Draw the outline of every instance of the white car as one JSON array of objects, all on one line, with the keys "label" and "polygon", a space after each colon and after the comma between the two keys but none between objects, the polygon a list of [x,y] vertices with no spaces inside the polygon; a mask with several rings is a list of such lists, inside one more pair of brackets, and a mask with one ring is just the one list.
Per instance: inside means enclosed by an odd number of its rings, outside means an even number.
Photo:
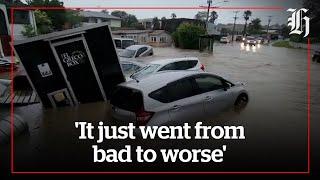
[{"label": "white car", "polygon": [[132,60],[138,57],[152,56],[153,54],[153,48],[151,46],[147,45],[134,45],[127,47],[127,48],[120,52],[119,53],[120,60]]},{"label": "white car", "polygon": [[182,58],[176,58],[168,59],[156,60],[151,62],[147,65],[131,75],[130,78],[134,79],[138,79],[142,77],[156,73],[161,71],[176,70],[190,70],[201,71],[205,71],[205,67],[200,61],[197,57],[186,57]]},{"label": "white car", "polygon": [[144,77],[138,81],[130,81],[119,84],[113,91],[111,101],[112,109],[111,114],[116,124],[124,124],[133,123],[137,126],[158,126],[162,125],[175,124],[192,120],[196,120],[200,121],[205,119],[210,118],[231,107],[242,108],[248,103],[249,97],[247,92],[243,83],[233,83],[219,76],[210,73],[194,71],[168,71],[157,73],[151,76]]},{"label": "white car", "polygon": [[145,65],[145,64],[135,61],[120,60],[120,63],[123,73],[127,80],[131,79],[129,77],[129,76],[136,72],[140,69],[144,67]]},{"label": "white car", "polygon": [[220,42],[221,43],[230,43],[230,39],[227,37],[221,37]]}]

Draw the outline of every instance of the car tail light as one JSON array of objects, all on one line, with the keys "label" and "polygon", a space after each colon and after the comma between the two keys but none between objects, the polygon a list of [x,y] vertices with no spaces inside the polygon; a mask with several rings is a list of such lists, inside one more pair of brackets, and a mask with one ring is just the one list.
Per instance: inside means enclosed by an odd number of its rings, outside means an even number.
[{"label": "car tail light", "polygon": [[151,112],[145,111],[143,108],[141,109],[135,113],[136,115],[136,122],[138,126],[145,126],[149,121],[152,117],[154,113],[155,112]]},{"label": "car tail light", "polygon": [[200,69],[204,71],[205,71],[205,67],[202,63]]}]

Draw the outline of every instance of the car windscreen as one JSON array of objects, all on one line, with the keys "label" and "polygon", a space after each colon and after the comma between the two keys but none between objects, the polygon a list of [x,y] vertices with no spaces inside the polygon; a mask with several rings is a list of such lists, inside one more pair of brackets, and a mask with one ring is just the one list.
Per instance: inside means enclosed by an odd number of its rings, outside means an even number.
[{"label": "car windscreen", "polygon": [[126,49],[122,51],[119,55],[120,57],[129,58],[133,58],[135,54],[136,51],[134,50],[130,50]]},{"label": "car windscreen", "polygon": [[247,40],[255,40],[255,38],[253,37],[247,37]]},{"label": "car windscreen", "polygon": [[122,40],[122,48],[124,49],[130,46],[135,44],[136,43],[132,40]]},{"label": "car windscreen", "polygon": [[111,97],[111,104],[121,109],[123,109],[131,112],[135,112],[141,110],[143,107],[143,97],[141,92],[137,90],[120,86],[117,86],[113,91]]},{"label": "car windscreen", "polygon": [[152,64],[148,65],[142,68],[135,73],[131,75],[131,78],[136,79],[140,78],[147,75],[154,73],[160,65],[156,64]]}]

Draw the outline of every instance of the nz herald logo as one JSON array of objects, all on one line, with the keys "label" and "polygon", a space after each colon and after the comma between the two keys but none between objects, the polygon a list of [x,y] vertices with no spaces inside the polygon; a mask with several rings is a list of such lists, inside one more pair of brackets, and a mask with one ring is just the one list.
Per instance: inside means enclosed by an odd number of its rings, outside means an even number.
[{"label": "nz herald logo", "polygon": [[68,66],[66,67],[70,67],[85,63],[85,59],[86,55],[84,52],[80,51],[73,51],[73,52],[69,54],[70,53],[65,53],[61,54],[62,61]]},{"label": "nz herald logo", "polygon": [[291,26],[291,32],[288,34],[296,34],[301,35],[303,32],[305,37],[309,35],[309,24],[310,18],[305,15],[308,10],[308,9],[303,8],[296,10],[298,9],[295,9],[289,8],[287,11],[292,13],[291,17],[288,18],[288,26]]}]

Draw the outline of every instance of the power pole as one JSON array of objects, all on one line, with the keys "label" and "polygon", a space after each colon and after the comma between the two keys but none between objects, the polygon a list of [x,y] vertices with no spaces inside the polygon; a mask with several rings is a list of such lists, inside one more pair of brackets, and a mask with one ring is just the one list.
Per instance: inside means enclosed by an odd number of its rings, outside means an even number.
[{"label": "power pole", "polygon": [[272,16],[267,16],[269,17],[268,20],[267,32],[268,44],[271,38],[270,36],[269,38],[269,30],[271,19]]},{"label": "power pole", "polygon": [[267,35],[268,35],[270,24],[270,23],[272,19],[271,20],[272,16],[268,16],[268,22],[267,31]]},{"label": "power pole", "polygon": [[208,26],[209,16],[211,4],[212,4],[212,0],[207,0],[208,5],[207,14],[205,27],[207,32]]},{"label": "power pole", "polygon": [[238,11],[234,11],[235,15],[234,17],[234,21],[232,33],[232,43],[234,39],[234,37],[235,28],[237,17],[238,19],[237,14],[240,12]]}]

